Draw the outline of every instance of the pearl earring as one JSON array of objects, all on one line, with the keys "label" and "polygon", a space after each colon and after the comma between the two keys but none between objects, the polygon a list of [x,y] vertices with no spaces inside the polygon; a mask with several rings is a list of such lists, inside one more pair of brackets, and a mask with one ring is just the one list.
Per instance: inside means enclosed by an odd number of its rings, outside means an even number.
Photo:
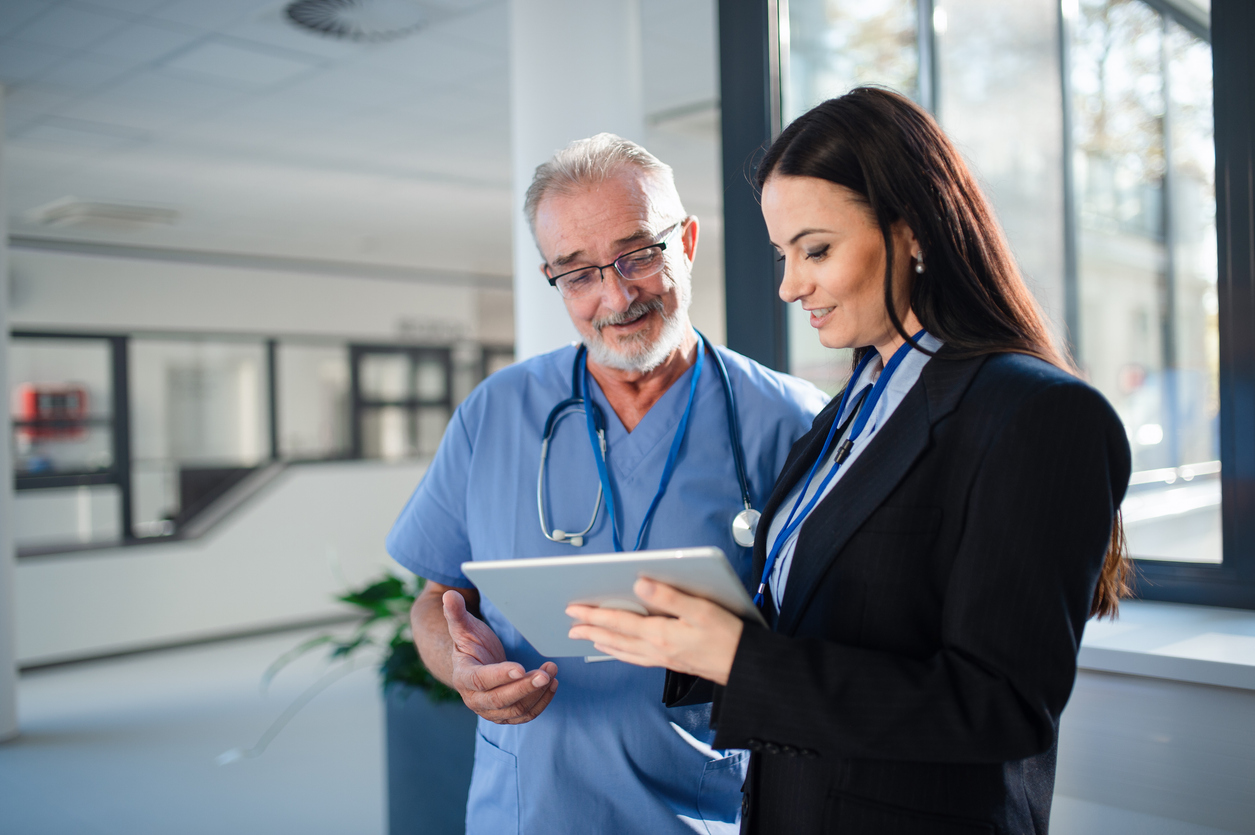
[{"label": "pearl earring", "polygon": [[915,255],[915,259],[916,263],[914,269],[917,274],[923,274],[925,271],[924,257],[922,251]]}]

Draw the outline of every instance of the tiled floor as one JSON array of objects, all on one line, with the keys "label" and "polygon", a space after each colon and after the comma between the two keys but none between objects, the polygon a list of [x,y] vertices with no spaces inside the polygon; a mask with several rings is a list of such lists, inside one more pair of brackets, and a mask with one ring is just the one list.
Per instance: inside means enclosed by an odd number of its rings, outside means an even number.
[{"label": "tiled floor", "polygon": [[18,690],[22,736],[0,747],[0,831],[8,835],[175,835],[273,833],[376,835],[386,830],[382,703],[374,671],[360,668],[323,691],[290,722],[261,757],[218,766],[215,759],[227,749],[251,747],[284,708],[327,669],[320,657],[303,660],[280,675],[266,696],[259,693],[259,677],[270,662],[311,633],[294,632],[35,671],[22,676]]}]

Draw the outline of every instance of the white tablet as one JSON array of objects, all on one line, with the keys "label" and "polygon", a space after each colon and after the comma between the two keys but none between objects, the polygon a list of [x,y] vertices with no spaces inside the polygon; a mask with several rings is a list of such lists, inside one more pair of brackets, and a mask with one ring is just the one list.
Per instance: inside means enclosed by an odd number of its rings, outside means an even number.
[{"label": "white tablet", "polygon": [[538,652],[547,657],[592,656],[598,652],[591,641],[569,639],[567,634],[573,621],[563,611],[571,602],[647,613],[647,609],[631,588],[638,578],[647,577],[710,600],[738,615],[765,623],[721,549],[714,547],[692,548],[492,561],[473,561],[462,563],[462,571]]}]

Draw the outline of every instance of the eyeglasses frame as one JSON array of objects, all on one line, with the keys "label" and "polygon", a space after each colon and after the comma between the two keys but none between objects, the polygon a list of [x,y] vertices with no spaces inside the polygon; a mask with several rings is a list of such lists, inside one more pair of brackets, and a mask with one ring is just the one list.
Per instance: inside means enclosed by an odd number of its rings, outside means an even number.
[{"label": "eyeglasses frame", "polygon": [[599,280],[604,282],[604,270],[614,268],[615,273],[625,281],[640,281],[653,277],[656,273],[638,278],[629,278],[622,273],[617,266],[617,262],[632,255],[657,247],[665,254],[667,247],[667,242],[690,218],[686,217],[678,221],[666,230],[658,240],[651,244],[622,254],[609,264],[600,266],[591,265],[569,270],[556,276],[548,276],[549,265],[545,264],[546,277],[551,287],[560,290],[556,284],[561,278],[591,269],[596,269],[599,273]]}]

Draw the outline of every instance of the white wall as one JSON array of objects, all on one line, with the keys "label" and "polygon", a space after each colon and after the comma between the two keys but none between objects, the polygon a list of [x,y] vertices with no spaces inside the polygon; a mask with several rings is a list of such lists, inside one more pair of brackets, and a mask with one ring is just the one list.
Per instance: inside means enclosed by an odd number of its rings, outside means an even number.
[{"label": "white wall", "polygon": [[1107,835],[1111,833],[1152,833],[1156,835],[1221,835],[1225,833],[1255,833],[1255,695],[1253,690],[1082,669],[1060,723],[1058,767],[1051,830],[1069,835]]},{"label": "white wall", "polygon": [[608,131],[640,143],[645,138],[642,96],[641,10],[639,0],[604,0],[593,5],[576,0],[510,0],[511,141],[515,215],[513,229],[517,356],[521,359],[555,349],[578,338],[560,297],[538,272],[541,260],[522,212],[523,199],[536,167],[573,140]]},{"label": "white wall", "polygon": [[474,337],[478,330],[478,291],[473,287],[443,286],[404,281],[315,275],[267,270],[15,249],[11,251],[11,319],[14,327],[80,329],[245,332],[273,335],[316,334],[334,337],[385,339]]},{"label": "white wall", "polygon": [[[26,665],[90,656],[291,623],[346,611],[331,599],[349,585],[359,585],[392,564],[383,547],[386,534],[425,469],[418,463],[343,462],[293,466],[201,540],[120,548],[22,560],[15,571],[18,663]],[[344,580],[332,573],[333,559],[343,568]]]}]

